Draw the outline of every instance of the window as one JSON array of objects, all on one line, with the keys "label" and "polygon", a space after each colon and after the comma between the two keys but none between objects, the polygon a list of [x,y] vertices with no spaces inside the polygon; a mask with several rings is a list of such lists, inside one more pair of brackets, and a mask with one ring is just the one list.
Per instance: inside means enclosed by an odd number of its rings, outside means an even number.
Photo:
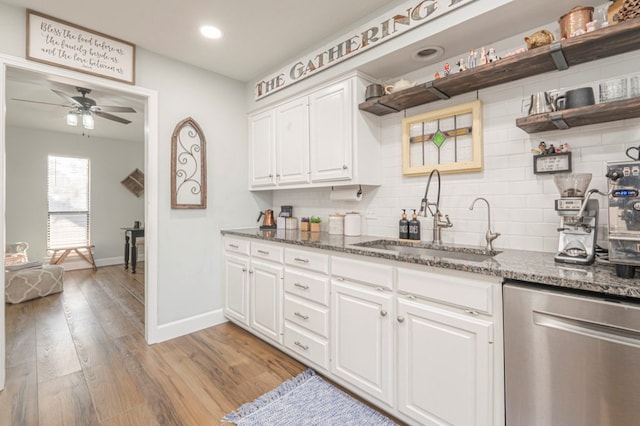
[{"label": "window", "polygon": [[47,244],[48,248],[54,248],[90,245],[89,227],[90,223],[89,198],[89,159],[49,156],[48,161],[48,223]]}]

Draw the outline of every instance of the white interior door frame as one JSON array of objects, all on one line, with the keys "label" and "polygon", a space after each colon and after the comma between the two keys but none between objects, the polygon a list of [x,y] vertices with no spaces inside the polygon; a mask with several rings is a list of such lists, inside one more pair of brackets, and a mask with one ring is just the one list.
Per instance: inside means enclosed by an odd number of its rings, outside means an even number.
[{"label": "white interior door frame", "polygon": [[[2,226],[0,230],[0,245],[4,259],[6,216],[5,202],[6,198],[6,184],[5,180],[6,166],[6,103],[5,94],[7,69],[12,68],[81,81],[109,90],[119,91],[146,99],[145,110],[145,220],[145,340],[150,344],[158,342],[158,304],[157,300],[158,290],[158,158],[158,95],[156,91],[96,77],[89,75],[28,61],[26,59],[0,54],[0,186],[1,190],[0,203],[0,212],[2,212]],[[0,390],[4,389],[6,376],[5,313],[5,305],[3,301],[0,305]],[[0,274],[0,280],[4,292],[4,274]]]}]

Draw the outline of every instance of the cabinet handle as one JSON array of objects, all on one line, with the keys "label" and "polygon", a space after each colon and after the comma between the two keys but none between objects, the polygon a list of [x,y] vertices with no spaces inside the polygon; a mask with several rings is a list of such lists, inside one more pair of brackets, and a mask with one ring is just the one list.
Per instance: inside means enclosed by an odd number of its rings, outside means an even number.
[{"label": "cabinet handle", "polygon": [[405,320],[405,318],[401,316],[399,316],[398,315],[397,320],[399,323],[403,323]]},{"label": "cabinet handle", "polygon": [[344,281],[344,278],[341,277],[337,277],[336,280],[339,281]]},{"label": "cabinet handle", "polygon": [[308,320],[309,318],[309,316],[307,315],[305,315],[299,312],[295,312],[294,315],[304,320]]},{"label": "cabinet handle", "polygon": [[308,263],[309,261],[309,259],[307,259],[295,257],[294,260],[299,262]]},{"label": "cabinet handle", "polygon": [[268,251],[262,250],[257,250],[258,253],[264,255],[268,255],[269,253]]},{"label": "cabinet handle", "polygon": [[385,290],[385,289],[381,287],[377,287],[376,290],[382,292],[386,291]]},{"label": "cabinet handle", "polygon": [[472,310],[469,310],[467,309],[463,311],[471,315],[478,316],[479,314],[479,312]]},{"label": "cabinet handle", "polygon": [[297,282],[293,284],[295,285],[293,286],[301,288],[308,291],[309,287],[308,285],[305,285]]},{"label": "cabinet handle", "polygon": [[415,300],[416,298],[416,296],[412,295],[408,294],[410,295],[406,295],[407,299],[411,300]]},{"label": "cabinet handle", "polygon": [[348,166],[347,165],[343,165],[342,168],[343,170],[347,170],[348,168]]},{"label": "cabinet handle", "polygon": [[238,245],[234,244],[229,244],[229,247],[236,249],[240,248],[239,247]]},{"label": "cabinet handle", "polygon": [[308,351],[309,347],[308,345],[304,345],[300,342],[299,341],[295,341],[294,344],[299,347],[305,351]]},{"label": "cabinet handle", "polygon": [[386,317],[387,315],[387,311],[385,310],[381,310],[380,314],[382,317]]}]

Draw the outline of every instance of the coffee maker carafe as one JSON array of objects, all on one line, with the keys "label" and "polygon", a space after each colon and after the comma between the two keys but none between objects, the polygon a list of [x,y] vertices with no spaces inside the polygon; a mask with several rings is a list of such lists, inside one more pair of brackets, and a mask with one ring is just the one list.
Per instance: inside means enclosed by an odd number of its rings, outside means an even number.
[{"label": "coffee maker carafe", "polygon": [[588,265],[595,261],[595,249],[597,233],[598,211],[599,205],[597,200],[590,197],[595,193],[603,194],[595,189],[587,191],[592,175],[567,173],[556,175],[554,181],[561,197],[555,201],[555,209],[560,217],[559,238],[558,251],[555,257],[556,262]]},{"label": "coffee maker carafe", "polygon": [[273,210],[269,209],[268,209],[263,212],[262,210],[257,220],[259,222],[264,215],[264,219],[262,224],[260,227],[261,230],[268,229],[276,229],[276,224],[274,219]]}]

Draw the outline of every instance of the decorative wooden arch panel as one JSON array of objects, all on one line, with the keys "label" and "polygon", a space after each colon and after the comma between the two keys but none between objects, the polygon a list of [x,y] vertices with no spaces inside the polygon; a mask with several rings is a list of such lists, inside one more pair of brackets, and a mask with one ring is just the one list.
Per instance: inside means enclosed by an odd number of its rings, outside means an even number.
[{"label": "decorative wooden arch panel", "polygon": [[193,118],[189,117],[177,124],[172,136],[171,163],[171,207],[175,209],[205,209],[207,205],[206,146],[206,142],[203,131]]}]

